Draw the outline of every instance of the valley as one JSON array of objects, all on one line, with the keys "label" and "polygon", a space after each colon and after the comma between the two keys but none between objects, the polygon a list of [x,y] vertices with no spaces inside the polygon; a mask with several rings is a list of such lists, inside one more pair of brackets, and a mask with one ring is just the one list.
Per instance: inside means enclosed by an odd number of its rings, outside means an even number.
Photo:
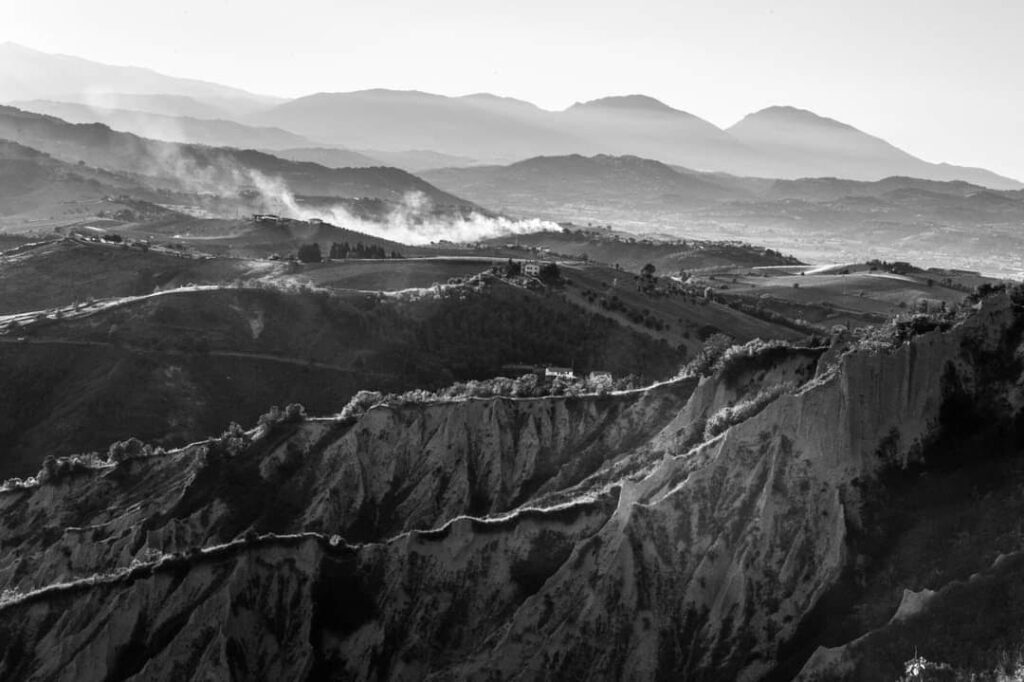
[{"label": "valley", "polygon": [[[580,70],[580,101],[559,106],[472,90],[365,89],[279,96],[0,42],[0,680],[148,681],[267,680],[592,680],[1009,682],[1024,672],[1021,576],[1024,569],[1024,182],[991,169],[932,160],[847,123],[795,106],[765,104],[753,86],[737,123],[718,125],[648,94],[595,95]],[[489,42],[473,66],[496,79],[507,17],[475,34],[439,20],[402,38],[444,35],[426,51],[385,50],[404,9],[393,6],[368,60],[345,18],[342,37],[322,42],[299,7],[277,8],[272,43],[245,29],[262,8],[236,14],[216,45],[250,41],[237,63],[306,88],[291,59],[322,50],[339,82],[364,83],[382,64],[431,65],[438,82],[470,71],[468,58],[434,63],[451,43]],[[547,27],[530,16],[531,38],[510,51],[526,64]],[[549,6],[562,51],[580,36]],[[143,35],[156,54],[167,46],[139,31],[102,45],[113,51]],[[689,91],[699,70],[691,61],[671,78]],[[196,47],[174,52],[186,64]]]}]

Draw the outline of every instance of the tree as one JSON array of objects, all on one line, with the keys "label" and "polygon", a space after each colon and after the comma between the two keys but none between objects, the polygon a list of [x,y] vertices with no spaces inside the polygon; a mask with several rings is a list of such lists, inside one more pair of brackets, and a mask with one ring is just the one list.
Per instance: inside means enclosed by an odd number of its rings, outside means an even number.
[{"label": "tree", "polygon": [[547,283],[554,283],[560,280],[560,271],[556,263],[550,262],[542,265],[539,271],[539,276],[541,280]]},{"label": "tree", "polygon": [[37,477],[40,482],[43,483],[56,479],[59,474],[59,468],[57,459],[53,454],[49,454],[43,459],[42,468]]},{"label": "tree", "polygon": [[314,243],[304,245],[299,248],[298,253],[298,259],[304,263],[318,263],[322,261],[322,256],[320,247],[318,243],[314,242]]},{"label": "tree", "polygon": [[348,242],[337,243],[339,242],[333,242],[328,256],[332,259],[345,259],[349,253],[350,249]]},{"label": "tree", "polygon": [[641,276],[648,278],[653,277],[656,270],[655,266],[650,263],[646,263],[641,270]]}]

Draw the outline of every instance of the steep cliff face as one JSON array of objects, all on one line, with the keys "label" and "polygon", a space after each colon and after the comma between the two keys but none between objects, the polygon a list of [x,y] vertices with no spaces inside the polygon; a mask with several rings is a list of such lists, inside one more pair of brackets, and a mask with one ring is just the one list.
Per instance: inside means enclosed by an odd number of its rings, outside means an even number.
[{"label": "steep cliff face", "polygon": [[696,380],[684,379],[649,390],[616,395],[550,399],[476,399],[436,404],[373,408],[351,426],[328,419],[281,425],[231,451],[218,441],[191,446],[165,456],[128,460],[115,467],[70,476],[35,488],[0,493],[0,543],[7,550],[0,559],[0,587],[24,590],[104,572],[162,554],[227,542],[247,530],[287,533],[310,529],[340,535],[351,541],[379,541],[410,529],[430,529],[462,514],[484,515],[503,512],[572,486],[604,465],[646,448],[646,439],[674,417],[691,393]]},{"label": "steep cliff face", "polygon": [[[899,472],[950,464],[949,434],[967,427],[960,411],[980,408],[1008,435],[1020,410],[1021,312],[1006,298],[989,298],[977,312],[948,331],[925,331],[902,343],[864,341],[849,349],[777,351],[771,359],[725,367],[711,379],[683,379],[636,393],[571,399],[486,400],[371,410],[351,425],[321,419],[277,427],[229,453],[213,443],[0,495],[0,578],[11,590],[0,609],[0,676],[12,679],[242,679],[271,670],[280,679],[777,679],[794,676],[810,657],[815,675],[850,674],[871,651],[864,643],[874,623],[848,634],[861,643],[838,654],[813,626],[817,612],[841,591],[866,600],[873,574],[866,539],[890,524],[876,513],[879,496]],[[706,441],[696,425],[715,412],[782,383],[787,389]],[[907,619],[927,617],[928,604],[902,612]]]}]

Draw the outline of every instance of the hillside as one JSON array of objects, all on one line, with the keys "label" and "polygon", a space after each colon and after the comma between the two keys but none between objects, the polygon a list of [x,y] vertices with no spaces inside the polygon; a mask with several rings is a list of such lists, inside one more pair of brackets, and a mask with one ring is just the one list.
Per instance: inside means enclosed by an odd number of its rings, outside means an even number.
[{"label": "hillside", "polygon": [[72,56],[48,54],[6,41],[0,45],[0,61],[5,67],[0,75],[0,102],[33,99],[50,99],[77,95],[83,98],[102,97],[106,95],[134,96],[139,95],[175,96],[179,101],[193,101],[221,111],[239,114],[270,106],[278,101],[274,98],[254,94],[238,89],[202,81],[171,77],[143,68],[108,65]]},{"label": "hillside", "polygon": [[160,142],[113,130],[100,124],[70,124],[56,118],[22,111],[11,107],[0,107],[0,136],[44,152],[71,163],[80,162],[107,170],[133,174],[170,189],[195,194],[237,195],[242,192],[257,193],[269,204],[288,201],[288,192],[325,197],[376,198],[399,203],[410,192],[420,193],[439,207],[470,208],[471,204],[436,188],[407,172],[392,168],[332,169],[310,163],[293,162],[255,151]]},{"label": "hillside", "polygon": [[599,205],[622,209],[639,204],[648,209],[656,208],[667,209],[709,205],[719,201],[741,199],[745,195],[698,175],[685,175],[657,161],[631,156],[598,155],[591,157],[573,155],[560,157],[536,157],[506,166],[496,166],[442,169],[423,173],[423,177],[434,184],[484,205],[523,212],[532,203],[539,212],[560,208],[568,204]]},{"label": "hillside", "polygon": [[284,275],[287,269],[284,263],[237,259],[218,259],[169,248],[94,242],[79,238],[63,239],[39,242],[0,254],[0,315],[63,307],[96,299],[129,297],[149,294],[161,289],[172,289],[188,284],[222,284]]},{"label": "hillside", "polygon": [[13,142],[0,139],[0,221],[8,223],[25,214],[59,210],[61,205],[84,201],[96,201],[107,195],[140,190],[138,183],[117,175],[92,168],[71,165],[38,151]]},{"label": "hillside", "polygon": [[746,168],[744,174],[783,178],[829,176],[863,180],[875,180],[890,176],[909,176],[942,181],[966,181],[997,189],[1020,189],[1020,182],[999,176],[983,169],[959,167],[925,162],[881,139],[865,133],[849,125],[798,108],[781,106],[768,108],[749,115],[726,130],[732,137],[760,154],[761,160]]},{"label": "hillside", "polygon": [[12,107],[59,118],[70,123],[101,123],[115,130],[134,134],[156,140],[222,147],[275,150],[312,144],[307,138],[276,128],[247,126],[230,120],[169,115],[129,109],[105,108],[92,105],[44,100],[12,101]]},{"label": "hillside", "polygon": [[739,242],[725,243],[700,240],[673,240],[661,238],[639,237],[628,233],[600,227],[588,227],[566,224],[558,231],[543,231],[517,236],[512,243],[507,236],[481,241],[481,245],[493,248],[504,247],[502,254],[517,258],[527,258],[533,252],[547,253],[619,267],[628,272],[638,273],[648,263],[654,265],[658,274],[675,275],[681,271],[730,271],[734,269],[799,264],[796,259],[756,246]]},{"label": "hillside", "polygon": [[296,284],[261,283],[244,288],[185,288],[147,296],[95,300],[60,310],[20,315],[15,326],[0,316],[0,368],[10,387],[0,408],[0,467],[3,475],[29,473],[40,464],[40,453],[69,454],[80,449],[103,449],[112,441],[134,434],[170,447],[214,433],[230,420],[248,424],[273,403],[301,402],[317,413],[337,412],[360,388],[395,391],[449,386],[453,381],[499,376],[506,365],[573,365],[581,371],[606,368],[620,378],[630,374],[654,379],[672,375],[682,361],[682,355],[641,333],[553,298],[506,286],[483,289],[456,287],[414,296],[388,296],[372,293],[312,291]]},{"label": "hillside", "polygon": [[724,131],[706,121],[687,112],[675,109],[653,98],[639,95],[603,98],[575,104],[558,115],[558,125],[587,139],[591,149],[619,155],[634,155],[682,165],[692,168],[716,170],[734,170],[748,163],[751,152]]},{"label": "hillside", "polygon": [[[388,151],[425,150],[486,160],[513,160],[528,155],[574,151],[576,136],[545,126],[546,113],[541,110],[502,100],[468,97],[456,98],[415,91],[397,91],[377,89],[346,93],[320,93],[296,99],[248,117],[245,122],[280,127],[323,142],[355,149],[376,149]],[[345,121],[345,127],[337,126],[339,120]]]},{"label": "hillside", "polygon": [[705,173],[631,157],[568,157],[537,158],[502,167],[472,167],[425,172],[424,177],[449,191],[517,215],[536,215],[551,221],[607,225],[636,234],[652,233],[687,239],[754,242],[811,261],[906,260],[911,252],[915,261],[933,267],[957,267],[1010,277],[1024,271],[1024,262],[1012,246],[1021,240],[1018,227],[1024,219],[1024,202],[1019,191],[991,190],[976,184],[898,176],[868,182],[827,177],[792,180],[742,177],[719,173]]},{"label": "hillside", "polygon": [[383,164],[378,160],[356,151],[345,149],[314,147],[292,147],[273,151],[280,158],[301,162],[315,163],[330,168],[367,167],[397,164]]},{"label": "hillside", "polygon": [[399,168],[414,173],[432,169],[472,165],[476,163],[473,159],[424,150],[414,150],[394,151],[374,149],[354,150],[337,148],[310,147],[290,149],[275,150],[274,155],[296,161],[312,162],[331,168],[360,167],[368,167],[384,165]]},{"label": "hillside", "polygon": [[[965,675],[991,673],[1021,639],[1015,573],[1024,549],[1019,534],[1019,364],[1013,363],[1024,311],[1003,294],[958,320],[899,326],[822,347],[753,347],[728,355],[712,374],[608,396],[467,399],[377,404],[336,419],[283,419],[166,454],[90,464],[51,463],[42,481],[17,484],[1,495],[0,535],[11,561],[0,577],[9,588],[0,611],[0,667],[5,677],[49,676],[64,669],[87,681],[138,674],[154,680],[173,679],[175,666],[191,651],[191,669],[215,678],[261,674],[301,679],[317,673],[358,679],[599,677],[627,672],[636,679],[896,679],[916,654],[951,664]],[[978,603],[994,605],[981,626],[974,615]],[[759,394],[758,408],[729,409]],[[76,646],[50,647],[56,637]],[[219,657],[205,651],[248,652]]]}]

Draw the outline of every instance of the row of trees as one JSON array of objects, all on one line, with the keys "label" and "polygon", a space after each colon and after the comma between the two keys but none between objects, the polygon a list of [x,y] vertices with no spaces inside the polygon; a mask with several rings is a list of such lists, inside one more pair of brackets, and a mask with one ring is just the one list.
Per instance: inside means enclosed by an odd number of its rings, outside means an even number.
[{"label": "row of trees", "polygon": [[416,389],[400,393],[385,393],[378,391],[360,390],[340,412],[337,418],[342,422],[352,422],[372,408],[381,405],[396,407],[407,405],[418,405],[442,401],[476,397],[481,398],[503,397],[510,398],[530,398],[552,396],[576,397],[591,394],[604,395],[614,390],[627,390],[636,388],[642,384],[637,377],[631,375],[614,380],[608,377],[581,377],[574,379],[557,377],[550,381],[544,381],[535,374],[526,374],[517,378],[497,377],[491,379],[457,382],[446,388],[435,391]]},{"label": "row of trees", "polygon": [[[333,242],[329,252],[329,258],[336,260],[351,258],[356,259],[398,259],[404,257],[398,252],[393,250],[389,251],[378,245],[356,242],[352,245],[348,242]],[[299,246],[297,257],[300,262],[307,263],[318,263],[323,261],[323,254],[319,244],[315,242]]]},{"label": "row of trees", "polygon": [[396,259],[404,257],[398,252],[393,250],[387,251],[381,245],[365,244],[358,242],[351,244],[348,242],[334,242],[331,246],[329,254],[329,259],[344,259],[348,258],[361,259]]}]

